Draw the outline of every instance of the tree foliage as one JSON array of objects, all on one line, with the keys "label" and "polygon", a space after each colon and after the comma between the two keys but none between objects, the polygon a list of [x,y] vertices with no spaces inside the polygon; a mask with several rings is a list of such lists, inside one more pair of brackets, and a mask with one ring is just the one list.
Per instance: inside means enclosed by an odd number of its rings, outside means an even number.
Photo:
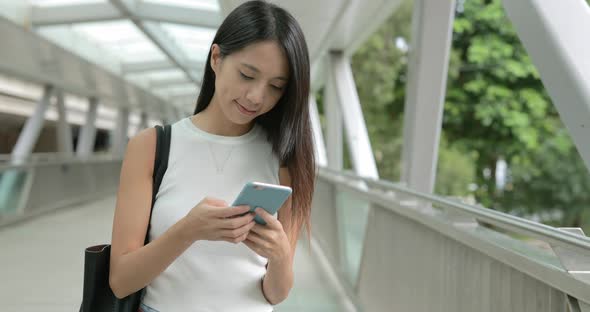
[{"label": "tree foliage", "polygon": [[[457,12],[453,28],[453,38],[443,119],[443,131],[439,152],[436,192],[447,195],[472,195],[484,206],[523,215],[544,215],[548,212],[562,212],[561,225],[581,225],[589,218],[584,213],[590,204],[590,181],[588,172],[542,84],[539,75],[506,16],[499,0],[470,0],[464,2],[462,12]],[[402,140],[402,129],[407,58],[406,52],[395,44],[400,41],[411,42],[410,35],[412,8],[412,1],[405,1],[385,24],[361,46],[352,59],[353,72],[372,144],[381,177],[399,181]],[[495,176],[497,160],[505,158],[509,169],[508,181],[504,188],[497,190]],[[468,184],[475,185],[475,189],[468,190]]]}]

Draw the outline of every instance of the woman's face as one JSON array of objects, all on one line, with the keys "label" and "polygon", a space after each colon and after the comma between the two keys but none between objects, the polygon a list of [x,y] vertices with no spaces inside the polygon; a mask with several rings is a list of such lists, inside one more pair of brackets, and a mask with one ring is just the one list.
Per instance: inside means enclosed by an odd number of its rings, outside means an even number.
[{"label": "woman's face", "polygon": [[277,103],[283,94],[288,82],[289,72],[288,60],[282,48],[274,41],[264,41],[257,43],[251,44],[240,50],[222,58],[217,44],[212,45],[211,66],[215,74],[215,95],[217,102],[225,116],[232,122],[241,125],[250,123],[255,118],[271,110]]}]

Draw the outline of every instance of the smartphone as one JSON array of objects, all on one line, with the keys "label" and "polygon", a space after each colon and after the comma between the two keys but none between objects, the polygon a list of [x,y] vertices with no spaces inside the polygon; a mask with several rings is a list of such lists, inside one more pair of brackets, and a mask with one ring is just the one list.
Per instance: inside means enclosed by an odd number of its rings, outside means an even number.
[{"label": "smartphone", "polygon": [[[286,186],[262,183],[260,182],[248,182],[234,201],[233,206],[247,205],[250,206],[250,211],[254,212],[257,207],[260,207],[267,211],[269,214],[274,215],[285,202],[292,192],[291,188]],[[254,220],[259,224],[266,225],[266,223],[260,216],[256,215]]]}]

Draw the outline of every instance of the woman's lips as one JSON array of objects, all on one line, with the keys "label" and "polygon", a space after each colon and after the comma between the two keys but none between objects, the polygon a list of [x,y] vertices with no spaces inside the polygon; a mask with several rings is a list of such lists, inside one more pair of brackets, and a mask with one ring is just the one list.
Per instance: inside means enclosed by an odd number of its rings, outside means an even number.
[{"label": "woman's lips", "polygon": [[251,116],[255,114],[256,112],[257,111],[252,111],[247,109],[240,104],[236,101],[235,101],[237,105],[240,112],[246,115]]}]

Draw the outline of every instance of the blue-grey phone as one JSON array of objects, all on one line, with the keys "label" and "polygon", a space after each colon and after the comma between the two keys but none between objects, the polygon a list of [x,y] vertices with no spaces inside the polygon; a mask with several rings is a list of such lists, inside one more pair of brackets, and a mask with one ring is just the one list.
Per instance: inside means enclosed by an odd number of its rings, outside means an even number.
[{"label": "blue-grey phone", "polygon": [[[247,205],[250,206],[250,211],[254,211],[256,207],[260,207],[266,210],[269,214],[274,215],[285,202],[293,190],[286,186],[262,183],[260,182],[248,182],[244,187],[234,202],[233,206]],[[260,216],[256,215],[254,220],[259,224],[266,225],[266,223]]]}]

